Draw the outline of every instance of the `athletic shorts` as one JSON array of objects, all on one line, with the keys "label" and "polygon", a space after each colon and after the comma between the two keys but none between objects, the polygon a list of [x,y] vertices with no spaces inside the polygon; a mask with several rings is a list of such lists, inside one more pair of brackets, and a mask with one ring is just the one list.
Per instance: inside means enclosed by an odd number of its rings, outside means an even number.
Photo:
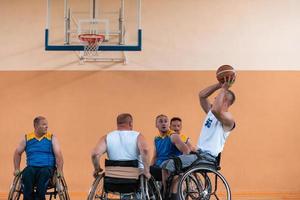
[{"label": "athletic shorts", "polygon": [[[186,168],[192,165],[197,159],[198,161],[198,156],[195,154],[189,154],[187,155],[182,155],[178,156],[181,162],[181,168]],[[200,150],[197,150],[197,153],[204,159],[199,160],[199,163],[207,164],[211,164],[216,162],[216,158],[208,153],[204,152]],[[175,164],[173,159],[170,159],[165,161],[161,164],[162,168],[167,170],[170,172],[175,172],[176,168],[175,169]]]}]

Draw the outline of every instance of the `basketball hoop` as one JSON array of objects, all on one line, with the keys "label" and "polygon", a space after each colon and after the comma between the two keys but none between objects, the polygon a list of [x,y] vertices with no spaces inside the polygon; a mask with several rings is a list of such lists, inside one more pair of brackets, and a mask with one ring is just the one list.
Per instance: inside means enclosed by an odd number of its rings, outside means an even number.
[{"label": "basketball hoop", "polygon": [[84,46],[84,54],[83,56],[87,58],[94,57],[96,57],[98,53],[98,49],[102,42],[104,41],[105,37],[104,35],[98,34],[80,34],[78,37],[81,42]]}]

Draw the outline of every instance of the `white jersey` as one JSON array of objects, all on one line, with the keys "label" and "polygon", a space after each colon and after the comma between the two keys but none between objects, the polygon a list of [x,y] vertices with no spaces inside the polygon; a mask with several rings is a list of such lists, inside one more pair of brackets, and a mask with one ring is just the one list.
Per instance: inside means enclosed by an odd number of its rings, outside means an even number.
[{"label": "white jersey", "polygon": [[224,131],[222,124],[214,115],[211,111],[209,111],[204,122],[202,127],[201,134],[198,141],[197,148],[203,150],[201,151],[207,152],[212,155],[216,157],[223,150],[225,142],[230,133],[229,131]]},{"label": "white jersey", "polygon": [[117,160],[121,161],[128,160],[139,160],[140,166],[138,167],[142,167],[141,163],[141,158],[140,153],[138,147],[137,138],[139,134],[139,132],[126,130],[126,131],[115,130],[107,134],[106,140],[107,146],[107,151],[108,159],[113,160]]}]

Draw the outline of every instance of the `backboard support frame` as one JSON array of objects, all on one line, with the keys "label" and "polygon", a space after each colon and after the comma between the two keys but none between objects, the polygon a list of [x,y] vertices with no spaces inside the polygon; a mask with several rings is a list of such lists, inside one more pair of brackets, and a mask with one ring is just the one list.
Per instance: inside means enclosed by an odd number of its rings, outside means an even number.
[{"label": "backboard support frame", "polygon": [[[45,32],[45,50],[48,51],[84,51],[84,46],[82,45],[72,45],[68,44],[68,38],[67,34],[70,29],[70,13],[69,2],[68,0],[64,0],[64,5],[65,7],[64,12],[65,28],[65,32],[64,45],[57,45],[49,44],[50,31],[49,29],[50,25],[51,11],[51,0],[47,0],[47,18]],[[137,44],[135,45],[126,45],[121,43],[122,42],[120,39],[120,45],[100,45],[98,49],[100,51],[141,51],[142,49],[142,38],[141,17],[141,0],[137,0]],[[123,8],[124,5],[124,0],[121,0],[121,4]],[[121,15],[125,14],[124,13],[121,8]],[[95,16],[95,12],[93,10],[93,16]],[[122,16],[119,18],[122,19]]]}]

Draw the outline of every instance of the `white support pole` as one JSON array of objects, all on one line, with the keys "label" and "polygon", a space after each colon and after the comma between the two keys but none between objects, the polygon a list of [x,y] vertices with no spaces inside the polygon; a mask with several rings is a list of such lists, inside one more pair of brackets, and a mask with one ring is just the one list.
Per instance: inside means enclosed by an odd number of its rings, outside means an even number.
[{"label": "white support pole", "polygon": [[50,23],[50,17],[51,13],[50,15],[51,11],[51,0],[47,0],[47,13],[46,17],[47,15],[46,24],[46,29],[49,29]]},{"label": "white support pole", "polygon": [[137,0],[137,4],[138,8],[137,10],[138,14],[137,12],[137,17],[138,25],[137,23],[138,29],[141,29],[141,11],[142,9],[141,4],[141,0]]},{"label": "white support pole", "polygon": [[69,44],[70,42],[70,13],[69,4],[69,0],[64,0],[64,44]]},{"label": "white support pole", "polygon": [[124,25],[125,13],[125,0],[121,0],[121,5],[119,17],[119,32],[120,30],[119,37],[119,43],[120,45],[124,45],[125,43],[125,29]]}]

